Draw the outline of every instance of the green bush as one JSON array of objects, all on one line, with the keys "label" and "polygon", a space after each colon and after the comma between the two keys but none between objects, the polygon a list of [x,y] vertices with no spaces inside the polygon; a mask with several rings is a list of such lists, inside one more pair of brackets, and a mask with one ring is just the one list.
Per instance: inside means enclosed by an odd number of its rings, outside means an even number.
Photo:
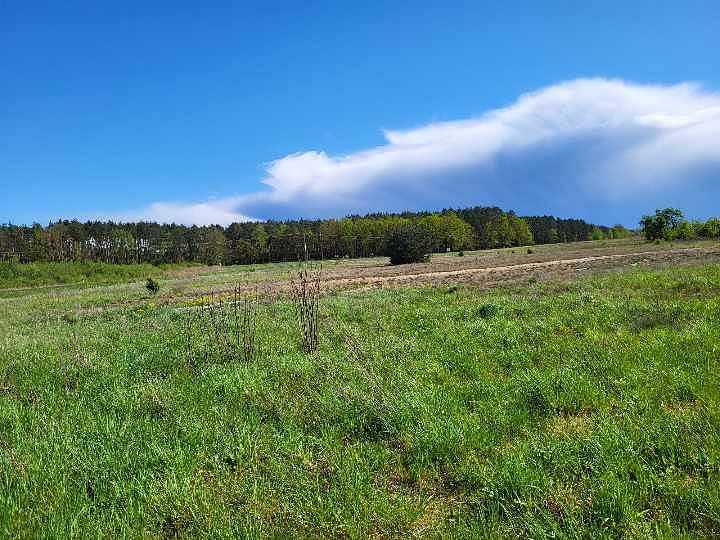
[{"label": "green bush", "polygon": [[606,238],[606,237],[602,230],[598,227],[593,227],[593,228],[589,234],[589,239],[592,240],[602,240]]},{"label": "green bush", "polygon": [[643,216],[640,222],[643,233],[648,241],[659,240],[657,239],[672,240],[675,236],[676,229],[684,222],[683,214],[679,209],[673,208],[657,209],[655,214]]},{"label": "green bush", "polygon": [[697,225],[697,234],[704,238],[720,238],[720,218],[711,218],[704,223]]},{"label": "green bush", "polygon": [[692,240],[698,238],[720,238],[720,218],[710,218],[706,222],[696,221],[690,222],[684,219],[681,211],[671,208],[657,210],[654,216],[644,216],[641,222],[643,232],[647,240],[651,241]]},{"label": "green bush", "polygon": [[424,262],[428,260],[431,247],[431,242],[429,236],[425,230],[410,224],[403,224],[389,232],[386,241],[386,253],[390,258],[390,262],[394,265],[420,262]]},{"label": "green bush", "polygon": [[151,295],[155,295],[160,290],[160,286],[158,282],[151,277],[148,277],[146,281],[145,287],[147,290]]},{"label": "green bush", "polygon": [[697,238],[697,234],[698,224],[691,223],[687,221],[684,221],[678,225],[671,235],[670,235],[672,239],[687,240],[691,240]]},{"label": "green bush", "polygon": [[476,311],[478,317],[484,319],[488,319],[493,317],[499,313],[500,309],[497,305],[488,303],[479,305]]}]

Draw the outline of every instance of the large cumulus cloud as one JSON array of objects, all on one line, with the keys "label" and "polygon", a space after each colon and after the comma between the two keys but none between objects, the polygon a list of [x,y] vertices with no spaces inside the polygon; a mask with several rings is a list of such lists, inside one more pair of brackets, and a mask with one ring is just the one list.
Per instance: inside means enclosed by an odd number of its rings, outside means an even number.
[{"label": "large cumulus cloud", "polygon": [[582,216],[599,221],[632,221],[629,216],[666,203],[682,206],[697,215],[713,212],[720,193],[720,96],[693,83],[670,85],[642,85],[607,79],[582,79],[557,84],[520,97],[514,103],[471,119],[430,124],[414,129],[385,131],[386,144],[347,155],[333,156],[319,150],[299,152],[268,163],[262,189],[255,193],[189,204],[161,203],[124,215],[166,221],[212,223],[254,218],[323,217],[370,211],[434,208],[480,204],[505,206],[526,213],[551,213]]}]

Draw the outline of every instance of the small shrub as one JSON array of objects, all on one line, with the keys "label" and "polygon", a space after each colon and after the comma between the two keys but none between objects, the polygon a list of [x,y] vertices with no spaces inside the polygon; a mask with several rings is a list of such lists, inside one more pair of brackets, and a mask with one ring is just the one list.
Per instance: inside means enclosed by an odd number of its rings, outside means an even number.
[{"label": "small shrub", "polygon": [[483,304],[478,307],[476,312],[477,316],[483,319],[488,319],[493,317],[498,314],[500,310],[498,306],[493,304]]},{"label": "small shrub", "polygon": [[424,262],[428,260],[431,249],[431,245],[429,237],[425,230],[410,224],[406,224],[400,226],[389,232],[386,241],[386,252],[389,257],[392,265],[406,264],[411,263]]},{"label": "small shrub", "polygon": [[458,256],[460,257],[464,257],[464,252],[465,251],[461,250],[458,252]]},{"label": "small shrub", "polygon": [[527,254],[533,254],[534,252],[535,251],[531,248],[527,248]]},{"label": "small shrub", "polygon": [[151,277],[148,277],[146,281],[145,286],[146,290],[152,295],[154,295],[158,293],[160,289],[160,286],[158,282]]},{"label": "small shrub", "polygon": [[598,227],[593,227],[593,228],[589,234],[589,240],[596,241],[605,239],[605,235],[602,230]]}]

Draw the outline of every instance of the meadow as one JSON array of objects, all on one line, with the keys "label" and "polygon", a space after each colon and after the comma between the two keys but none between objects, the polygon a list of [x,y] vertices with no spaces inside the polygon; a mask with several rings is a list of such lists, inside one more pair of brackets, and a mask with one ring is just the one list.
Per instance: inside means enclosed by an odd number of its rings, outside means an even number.
[{"label": "meadow", "polygon": [[48,262],[19,263],[12,261],[0,261],[0,291],[7,289],[35,288],[43,286],[92,285],[126,282],[132,280],[161,274],[163,270],[172,267],[171,265],[155,266],[148,264],[114,264],[99,262]]},{"label": "meadow", "polygon": [[175,277],[159,272],[161,292],[153,298],[140,280],[92,287],[85,284],[0,298],[0,536],[7,537],[524,537],[718,537],[720,526],[720,264],[702,264],[656,269],[630,267],[621,273],[512,283],[486,290],[469,284],[332,291],[319,299],[319,349],[304,352],[292,296],[261,297],[253,310],[257,331],[252,360],[223,355],[214,336],[192,322],[198,311],[197,296],[225,279],[256,283],[293,274],[295,266],[281,264],[213,270]]}]

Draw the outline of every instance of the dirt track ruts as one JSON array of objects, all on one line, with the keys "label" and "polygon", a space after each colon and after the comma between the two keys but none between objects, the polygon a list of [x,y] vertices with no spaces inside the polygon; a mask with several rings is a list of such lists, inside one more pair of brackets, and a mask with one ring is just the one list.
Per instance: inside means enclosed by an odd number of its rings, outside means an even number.
[{"label": "dirt track ruts", "polygon": [[[591,273],[619,269],[630,266],[655,267],[710,262],[720,262],[720,248],[683,248],[676,249],[592,256],[506,265],[406,273],[393,275],[359,276],[327,275],[322,279],[322,290],[329,291],[359,286],[363,288],[412,283],[423,284],[469,283],[488,286],[511,282],[518,282],[533,278],[546,279],[576,276],[581,272]],[[267,292],[280,293],[289,287],[289,281],[276,281],[260,284],[259,287]]]},{"label": "dirt track ruts", "polygon": [[[708,247],[668,248],[622,253],[603,254],[544,260],[536,260],[507,264],[508,259],[505,255],[496,258],[486,257],[468,258],[461,261],[447,259],[424,263],[397,266],[383,265],[354,268],[328,268],[323,272],[321,287],[323,294],[344,290],[355,292],[382,287],[422,285],[446,286],[458,284],[470,284],[475,287],[486,288],[524,283],[533,280],[568,280],[587,275],[626,270],[633,267],[644,268],[658,268],[670,266],[683,266],[710,263],[720,264],[720,243]],[[238,282],[234,280],[205,290],[186,291],[156,300],[158,304],[177,305],[210,294],[218,295],[231,294]],[[292,281],[287,279],[247,283],[239,287],[240,291],[256,291],[266,300],[288,295],[292,289]],[[92,313],[133,304],[133,299],[81,310],[83,314]],[[537,253],[531,256],[545,259],[553,255]]]}]

